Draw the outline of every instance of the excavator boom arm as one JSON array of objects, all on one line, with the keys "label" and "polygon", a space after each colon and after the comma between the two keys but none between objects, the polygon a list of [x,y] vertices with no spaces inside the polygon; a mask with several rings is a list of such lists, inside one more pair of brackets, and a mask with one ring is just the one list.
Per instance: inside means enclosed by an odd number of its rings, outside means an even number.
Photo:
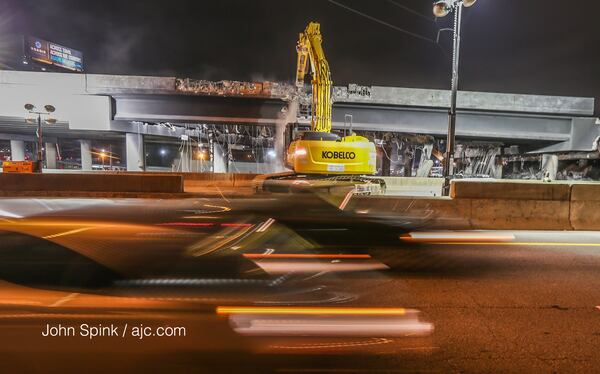
[{"label": "excavator boom arm", "polygon": [[332,115],[332,85],[330,69],[322,47],[322,36],[320,32],[320,24],[312,21],[306,28],[304,32],[300,34],[297,46],[298,58],[296,80],[296,85],[299,87],[303,86],[305,77],[307,70],[309,60],[312,77],[312,101],[311,106],[312,110],[311,127],[312,131],[323,132],[331,132],[332,126],[331,113]]}]

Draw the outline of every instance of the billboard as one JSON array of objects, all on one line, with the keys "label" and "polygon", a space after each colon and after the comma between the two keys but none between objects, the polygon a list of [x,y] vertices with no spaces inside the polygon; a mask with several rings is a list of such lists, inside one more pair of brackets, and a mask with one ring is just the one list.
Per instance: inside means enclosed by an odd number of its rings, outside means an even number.
[{"label": "billboard", "polygon": [[26,58],[32,61],[44,64],[50,65],[69,70],[79,72],[83,72],[83,53],[79,51],[51,42],[39,38],[28,36],[25,40],[24,50]]}]

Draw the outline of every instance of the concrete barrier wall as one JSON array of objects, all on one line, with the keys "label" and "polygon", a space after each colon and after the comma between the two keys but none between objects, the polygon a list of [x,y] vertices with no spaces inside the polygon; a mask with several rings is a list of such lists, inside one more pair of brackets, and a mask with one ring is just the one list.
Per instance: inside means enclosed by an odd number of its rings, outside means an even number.
[{"label": "concrete barrier wall", "polygon": [[535,230],[568,230],[572,229],[570,221],[570,207],[571,185],[567,184],[544,183],[536,181],[503,181],[460,180],[452,182],[450,195],[456,201],[468,201],[471,205],[471,211],[468,217],[473,227],[479,229],[512,229]]},{"label": "concrete barrier wall", "polygon": [[175,172],[135,172],[132,174],[141,175],[172,176],[179,176],[183,178],[184,188],[184,192],[204,192],[208,189],[214,189],[215,187],[224,188],[249,188],[253,186],[253,181],[257,176],[257,174],[247,173],[209,173]]},{"label": "concrete barrier wall", "polygon": [[386,195],[395,196],[442,196],[442,189],[444,182],[444,178],[431,178],[409,177],[376,177],[379,179],[383,179],[386,184]]},{"label": "concrete barrier wall", "polygon": [[247,173],[151,173],[154,175],[181,175],[184,179],[185,187],[197,188],[204,187],[250,187],[257,174]]},{"label": "concrete barrier wall", "polygon": [[178,175],[158,175],[135,173],[128,174],[118,173],[79,173],[57,174],[18,174],[0,173],[0,192],[6,194],[12,192],[37,191],[46,193],[71,191],[84,192],[101,192],[112,193],[116,192],[149,193],[183,193],[183,177]]},{"label": "concrete barrier wall", "polygon": [[525,230],[570,230],[569,201],[535,200],[480,199],[458,199],[455,201],[469,201],[471,205],[471,213],[469,217],[472,225],[473,229]]},{"label": "concrete barrier wall", "polygon": [[574,230],[600,230],[600,184],[573,184],[571,191],[570,222]]},{"label": "concrete barrier wall", "polygon": [[407,228],[424,227],[432,229],[469,229],[473,226],[470,220],[471,205],[469,201],[461,201],[448,198],[377,196],[354,196],[344,210],[361,214],[365,214],[406,226]]},{"label": "concrete barrier wall", "polygon": [[435,198],[383,196],[355,197],[347,207],[358,212],[368,212],[384,218],[395,219],[401,218],[412,225],[425,224],[428,228],[443,229],[495,229],[518,230],[600,230],[600,183],[571,183],[510,182],[457,181],[451,187],[451,198]]},{"label": "concrete barrier wall", "polygon": [[430,229],[483,230],[487,229],[510,230],[570,230],[569,211],[569,201],[564,201],[473,199],[465,199],[410,197],[376,196],[355,197],[346,208],[358,212],[367,212],[385,219],[397,220],[401,219],[406,222],[408,226],[425,226]]},{"label": "concrete barrier wall", "polygon": [[450,195],[453,198],[470,199],[495,199],[518,200],[548,200],[569,201],[571,185],[567,184],[544,183],[536,181],[501,181],[493,180],[489,181],[473,180],[458,180],[452,181]]},{"label": "concrete barrier wall", "polygon": [[[63,173],[21,174],[0,173],[0,196],[69,196],[69,193],[79,193],[72,196],[86,196],[87,192],[90,197],[103,196],[115,196],[120,197],[122,193],[131,193],[138,194],[145,193],[156,194],[173,193],[177,194],[185,192],[198,193],[206,193],[216,189],[245,192],[251,191],[256,174],[202,173],[143,172],[92,172],[88,173],[76,172]],[[126,197],[131,195],[122,195]]]}]

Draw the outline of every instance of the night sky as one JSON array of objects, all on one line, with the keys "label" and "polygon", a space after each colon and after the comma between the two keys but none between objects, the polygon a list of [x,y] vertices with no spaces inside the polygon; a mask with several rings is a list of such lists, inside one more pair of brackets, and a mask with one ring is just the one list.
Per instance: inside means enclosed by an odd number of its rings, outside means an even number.
[{"label": "night sky", "polygon": [[[84,51],[86,71],[91,73],[159,75],[212,79],[292,81],[295,73],[295,45],[298,34],[311,19],[321,22],[325,48],[336,85],[350,83],[427,88],[449,88],[451,42],[449,33],[444,34],[440,45],[411,36],[358,15],[324,0],[293,1],[287,0],[220,0],[216,1],[186,0],[153,1],[148,0],[0,0],[0,50],[0,62],[19,69],[8,42],[20,34],[29,34]],[[566,1],[546,0],[479,0],[474,7],[465,10],[464,15],[461,69],[461,89],[487,91],[600,97],[600,65],[599,61],[600,29],[597,25],[597,17],[600,13],[600,2],[579,0]],[[341,3],[398,27],[434,40],[439,27],[449,27],[451,16],[433,23],[431,0],[336,0]],[[421,13],[426,17],[418,16],[398,6],[394,2]]]}]

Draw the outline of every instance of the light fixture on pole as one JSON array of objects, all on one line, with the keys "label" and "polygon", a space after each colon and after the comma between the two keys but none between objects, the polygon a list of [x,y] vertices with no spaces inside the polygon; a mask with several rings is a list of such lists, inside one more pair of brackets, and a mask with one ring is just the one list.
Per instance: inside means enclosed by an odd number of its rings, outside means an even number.
[{"label": "light fixture on pole", "polygon": [[471,7],[478,0],[440,0],[433,3],[433,14],[437,17],[444,17],[454,11],[453,46],[452,73],[451,95],[448,124],[448,132],[446,146],[446,153],[444,159],[443,175],[445,179],[443,193],[445,196],[449,196],[454,153],[456,121],[456,114],[457,98],[459,78],[460,35],[461,30],[462,12],[463,7]]},{"label": "light fixture on pole", "polygon": [[42,172],[43,164],[43,145],[42,122],[42,116],[46,117],[44,121],[47,124],[54,124],[58,121],[54,118],[50,117],[50,114],[56,110],[54,106],[50,105],[44,105],[44,111],[37,111],[35,105],[28,103],[23,106],[32,117],[27,117],[26,120],[27,123],[37,123],[36,137],[37,141],[37,155],[36,164],[37,162],[36,171],[38,172]]}]

